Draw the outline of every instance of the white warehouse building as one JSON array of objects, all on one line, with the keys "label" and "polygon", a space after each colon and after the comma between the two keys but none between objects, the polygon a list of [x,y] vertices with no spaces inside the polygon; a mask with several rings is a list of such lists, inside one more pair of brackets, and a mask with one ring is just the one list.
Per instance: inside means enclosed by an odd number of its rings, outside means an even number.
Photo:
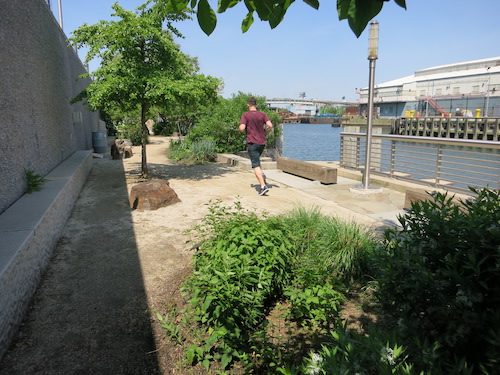
[{"label": "white warehouse building", "polygon": [[[483,59],[432,67],[420,70],[409,76],[375,85],[374,92],[374,113],[381,117],[406,117],[410,112],[416,116],[447,116],[452,115],[488,117],[500,117],[500,57]],[[368,87],[359,90],[359,99],[360,113],[367,114],[368,92]]]}]

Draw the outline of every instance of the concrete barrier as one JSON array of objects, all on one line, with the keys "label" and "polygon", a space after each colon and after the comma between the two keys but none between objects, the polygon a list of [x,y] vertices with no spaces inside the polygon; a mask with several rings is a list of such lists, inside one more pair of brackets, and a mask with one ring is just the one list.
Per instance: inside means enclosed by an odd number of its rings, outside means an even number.
[{"label": "concrete barrier", "polygon": [[47,180],[40,191],[24,195],[0,215],[0,358],[3,356],[23,319],[33,295],[37,288],[43,273],[50,260],[53,251],[67,222],[75,203],[92,167],[92,152],[89,150],[76,152],[45,176]]},{"label": "concrete barrier", "polygon": [[319,181],[324,184],[330,184],[337,183],[337,169],[332,167],[324,166],[313,163],[301,161],[284,157],[277,158],[277,168],[285,172],[302,177],[316,181]]}]

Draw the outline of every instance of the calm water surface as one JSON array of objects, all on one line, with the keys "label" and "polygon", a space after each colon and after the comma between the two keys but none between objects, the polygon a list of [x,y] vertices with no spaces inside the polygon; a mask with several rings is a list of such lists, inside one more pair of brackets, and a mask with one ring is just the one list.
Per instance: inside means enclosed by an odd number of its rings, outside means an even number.
[{"label": "calm water surface", "polygon": [[283,131],[284,135],[283,140],[283,156],[304,161],[340,161],[340,134],[343,128],[335,128],[328,124],[283,124]]}]

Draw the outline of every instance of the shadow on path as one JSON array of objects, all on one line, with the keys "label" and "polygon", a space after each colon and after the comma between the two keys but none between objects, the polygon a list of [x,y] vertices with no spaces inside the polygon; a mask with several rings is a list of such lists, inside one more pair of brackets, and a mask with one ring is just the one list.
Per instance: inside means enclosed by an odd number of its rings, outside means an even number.
[{"label": "shadow on path", "polygon": [[[168,164],[148,163],[148,169],[150,177],[155,178],[159,178],[168,180],[171,179],[176,179],[196,181],[207,180],[229,173],[235,173],[235,168],[221,164],[188,165],[178,164]],[[134,168],[129,174],[130,176],[138,178],[140,174],[141,168],[140,163],[130,164]]]},{"label": "shadow on path", "polygon": [[58,374],[145,374],[152,375],[160,373],[157,360],[147,301],[128,200],[123,163],[107,159],[95,159],[89,178],[82,190],[27,315],[18,335],[0,364],[0,375],[33,374],[53,375]]}]

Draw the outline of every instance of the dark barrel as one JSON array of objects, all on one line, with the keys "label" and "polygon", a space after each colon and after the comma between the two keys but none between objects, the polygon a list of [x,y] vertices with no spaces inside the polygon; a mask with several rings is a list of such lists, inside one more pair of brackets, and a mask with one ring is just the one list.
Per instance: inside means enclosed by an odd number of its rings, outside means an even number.
[{"label": "dark barrel", "polygon": [[101,132],[97,131],[99,132],[92,132],[92,145],[94,149],[95,153],[106,153],[107,151],[107,139],[106,132]]}]

